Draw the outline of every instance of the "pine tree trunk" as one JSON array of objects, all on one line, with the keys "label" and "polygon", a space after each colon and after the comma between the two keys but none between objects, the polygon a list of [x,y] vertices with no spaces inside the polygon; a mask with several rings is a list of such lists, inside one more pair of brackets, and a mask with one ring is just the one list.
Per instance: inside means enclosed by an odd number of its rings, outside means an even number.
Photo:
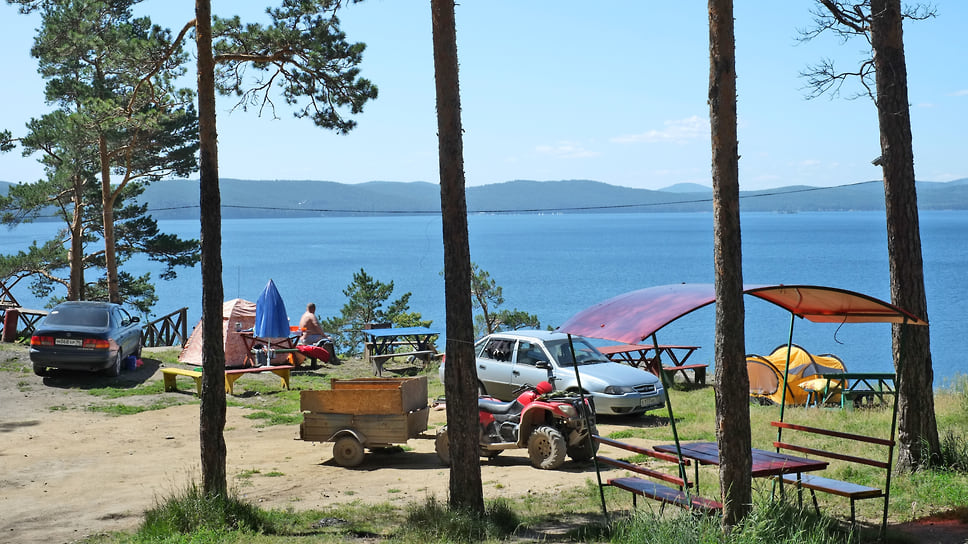
[{"label": "pine tree trunk", "polygon": [[222,277],[220,200],[218,170],[214,66],[212,43],[210,0],[196,0],[196,37],[198,52],[198,91],[199,113],[201,248],[202,298],[203,376],[200,415],[200,441],[203,488],[207,496],[226,496],[226,446],[223,433],[226,415],[226,405],[224,376],[225,362],[222,321],[223,293]]},{"label": "pine tree trunk", "polygon": [[443,232],[446,318],[446,344],[445,389],[450,453],[450,503],[453,508],[484,513],[482,480],[480,466],[476,368],[473,349],[473,324],[471,294],[471,270],[466,211],[465,183],[463,165],[455,12],[453,0],[431,0],[437,104],[440,183]]},{"label": "pine tree trunk", "polygon": [[102,132],[98,138],[101,173],[102,214],[103,220],[103,234],[105,249],[105,265],[109,298],[109,302],[121,304],[115,246],[114,223],[113,218],[114,198],[111,185],[110,165],[106,137]]},{"label": "pine tree trunk", "polygon": [[716,311],[715,352],[716,400],[716,432],[720,455],[720,481],[724,506],[723,523],[727,530],[741,520],[749,511],[751,504],[751,434],[749,420],[749,380],[745,363],[744,313],[739,203],[735,54],[732,0],[709,0],[710,51],[709,99],[712,146],[712,161]]},{"label": "pine tree trunk", "polygon": [[[905,57],[903,45],[902,17],[900,0],[871,0],[871,35],[876,74],[877,107],[880,131],[881,159],[885,196],[892,303],[924,319],[928,320],[919,224]],[[933,373],[928,326],[894,325],[892,333],[893,353],[898,380],[899,439],[898,466],[910,470],[925,462],[940,451],[934,407]]]},{"label": "pine tree trunk", "polygon": [[70,225],[70,248],[69,253],[70,277],[67,300],[84,300],[84,265],[83,242],[84,225],[83,220],[83,203],[81,198],[83,187],[83,182],[78,180],[78,176],[74,176],[74,189],[73,214]]}]

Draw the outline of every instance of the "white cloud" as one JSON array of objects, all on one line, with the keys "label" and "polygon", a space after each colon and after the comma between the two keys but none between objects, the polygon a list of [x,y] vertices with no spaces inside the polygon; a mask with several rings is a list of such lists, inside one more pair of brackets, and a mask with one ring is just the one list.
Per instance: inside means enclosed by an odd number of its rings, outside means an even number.
[{"label": "white cloud", "polygon": [[952,96],[968,96],[968,89],[961,89],[963,90],[959,90],[949,94]]},{"label": "white cloud", "polygon": [[586,149],[579,144],[572,142],[561,142],[554,145],[540,145],[535,148],[538,153],[561,158],[573,159],[578,158],[591,158],[600,156],[601,153]]},{"label": "white cloud", "polygon": [[612,142],[621,143],[657,143],[668,142],[682,144],[701,138],[708,137],[709,133],[709,124],[707,119],[696,116],[683,119],[664,121],[662,129],[653,129],[642,133],[618,136],[611,139]]}]

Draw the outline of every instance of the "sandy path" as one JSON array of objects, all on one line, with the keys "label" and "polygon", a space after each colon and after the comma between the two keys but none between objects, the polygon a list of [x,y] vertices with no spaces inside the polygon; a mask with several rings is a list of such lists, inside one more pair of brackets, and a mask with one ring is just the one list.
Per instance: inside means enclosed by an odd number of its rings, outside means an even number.
[{"label": "sandy path", "polygon": [[[197,403],[117,417],[83,410],[86,405],[99,401],[87,393],[24,372],[0,372],[0,542],[70,542],[96,532],[136,529],[144,511],[160,498],[179,492],[200,475]],[[332,462],[331,444],[298,441],[298,426],[255,427],[259,422],[242,417],[248,409],[229,407],[225,432],[229,486],[247,499],[266,507],[310,509],[348,501],[407,503],[433,495],[446,501],[449,475],[434,453],[432,431],[444,418],[444,411],[431,412],[431,428],[424,436],[407,442],[413,450],[390,454],[368,452],[362,467],[346,469]],[[594,474],[592,467],[568,462],[561,471],[541,471],[530,467],[525,450],[515,450],[485,464],[482,475],[487,499],[581,485]],[[9,351],[0,351],[5,370],[10,368]],[[160,379],[160,372],[149,371],[149,379]]]}]

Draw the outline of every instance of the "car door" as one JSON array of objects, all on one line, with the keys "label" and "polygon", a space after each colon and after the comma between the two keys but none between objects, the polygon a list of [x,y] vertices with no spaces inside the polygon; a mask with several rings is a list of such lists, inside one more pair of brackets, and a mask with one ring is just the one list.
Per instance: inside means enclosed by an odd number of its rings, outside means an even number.
[{"label": "car door", "polygon": [[140,342],[140,327],[123,308],[114,308],[114,317],[117,321],[117,327],[115,333],[117,336],[116,340],[121,348],[122,353],[125,357],[137,351],[137,343]]},{"label": "car door", "polygon": [[486,339],[477,354],[476,362],[478,379],[484,386],[488,394],[500,398],[506,399],[510,398],[510,388],[513,354],[515,340],[497,337],[491,337]]},{"label": "car door", "polygon": [[509,387],[512,391],[524,384],[528,384],[534,386],[543,381],[549,381],[551,370],[545,365],[540,363],[549,363],[549,357],[540,343],[523,340],[519,340],[516,348],[513,368],[511,372],[511,383]]}]

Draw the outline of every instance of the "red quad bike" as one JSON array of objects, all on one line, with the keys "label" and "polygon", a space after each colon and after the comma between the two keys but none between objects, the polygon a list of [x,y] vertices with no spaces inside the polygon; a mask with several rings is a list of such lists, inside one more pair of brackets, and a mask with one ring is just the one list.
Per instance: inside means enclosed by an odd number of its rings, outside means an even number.
[{"label": "red quad bike", "polygon": [[[586,425],[586,410],[592,435],[597,433],[593,411],[587,401],[583,402],[577,394],[562,392],[553,392],[549,382],[541,382],[536,386],[525,384],[515,392],[519,396],[513,401],[505,402],[489,397],[479,398],[480,444],[481,457],[493,458],[506,449],[527,448],[530,460],[534,467],[552,470],[561,467],[565,460],[566,454],[576,461],[586,461],[594,455],[593,445],[589,439],[589,429]],[[443,463],[449,465],[450,457],[447,426],[443,426],[437,432],[435,445],[437,454]]]}]

